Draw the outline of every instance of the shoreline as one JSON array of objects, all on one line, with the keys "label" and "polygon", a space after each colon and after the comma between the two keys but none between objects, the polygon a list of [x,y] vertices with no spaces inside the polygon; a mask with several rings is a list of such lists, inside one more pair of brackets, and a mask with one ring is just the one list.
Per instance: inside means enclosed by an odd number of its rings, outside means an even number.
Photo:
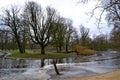
[{"label": "shoreline", "polygon": [[78,77],[70,78],[66,78],[62,80],[120,80],[120,69],[116,69],[118,70],[114,70],[109,72],[98,74],[86,76]]}]

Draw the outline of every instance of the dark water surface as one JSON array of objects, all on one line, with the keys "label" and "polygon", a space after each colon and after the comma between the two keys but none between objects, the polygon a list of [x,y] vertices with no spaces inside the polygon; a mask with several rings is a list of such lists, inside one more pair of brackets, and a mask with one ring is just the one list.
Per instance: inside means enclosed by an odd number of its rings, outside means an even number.
[{"label": "dark water surface", "polygon": [[[120,53],[119,53],[116,51],[101,51],[103,52],[98,52],[97,54],[89,56],[82,56],[69,58],[65,58],[57,59],[58,66],[59,70],[63,75],[57,76],[56,75],[54,71],[54,68],[52,67],[50,68],[49,66],[50,69],[45,72],[50,75],[52,79],[57,79],[69,77],[74,77],[86,75],[93,74],[101,73],[110,71],[115,69],[119,69],[120,67]],[[12,73],[17,73],[17,74],[29,71],[30,70],[40,70],[40,68],[44,66],[48,66],[52,64],[52,59],[43,59],[39,60],[31,59],[22,59],[16,58],[18,59],[4,58],[0,58],[0,80],[2,79],[3,75],[8,75]],[[4,80],[8,80],[10,79],[6,79]]]}]

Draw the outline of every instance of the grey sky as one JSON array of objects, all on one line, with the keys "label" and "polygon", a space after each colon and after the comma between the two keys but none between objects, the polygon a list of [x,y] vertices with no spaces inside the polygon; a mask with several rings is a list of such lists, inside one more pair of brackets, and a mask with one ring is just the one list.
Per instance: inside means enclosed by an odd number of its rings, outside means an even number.
[{"label": "grey sky", "polygon": [[[81,24],[91,29],[91,32],[89,33],[94,34],[100,34],[98,28],[97,30],[97,26],[95,24],[96,22],[95,17],[99,18],[98,17],[100,12],[98,9],[95,14],[95,15],[91,20],[90,17],[87,15],[85,14],[88,13],[91,11],[92,11],[92,10],[97,2],[97,0],[91,0],[88,4],[84,5],[79,3],[78,4],[79,0],[0,0],[0,8],[2,9],[6,7],[8,7],[12,5],[17,5],[21,7],[23,6],[25,2],[30,1],[35,1],[39,3],[44,7],[47,6],[51,6],[55,8],[55,10],[56,8],[59,13],[60,11],[60,15],[64,16],[62,17],[70,18],[74,21],[73,22],[74,27],[79,28],[79,24],[80,26]],[[111,30],[107,27],[107,25],[105,21],[106,20],[103,20],[101,25],[99,26],[103,28],[101,29],[102,33],[107,33]]]}]

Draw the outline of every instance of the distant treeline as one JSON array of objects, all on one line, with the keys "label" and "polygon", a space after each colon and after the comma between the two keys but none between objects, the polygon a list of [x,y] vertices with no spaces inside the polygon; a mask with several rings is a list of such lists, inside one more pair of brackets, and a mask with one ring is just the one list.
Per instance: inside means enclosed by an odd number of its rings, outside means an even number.
[{"label": "distant treeline", "polygon": [[97,50],[106,50],[116,48],[114,49],[119,48],[120,44],[119,40],[120,40],[119,36],[118,32],[119,34],[120,29],[118,28],[112,30],[111,34],[103,35],[105,34],[95,35],[91,38],[89,32],[90,30],[82,25],[81,24],[79,30],[75,30],[77,29],[74,27],[71,19],[62,17],[54,8],[52,8],[49,6],[45,8],[42,8],[38,3],[34,2],[27,2],[23,9],[19,9],[17,6],[13,6],[7,9],[4,9],[2,14],[4,15],[0,16],[0,23],[2,27],[0,29],[0,49],[3,50],[14,50],[19,49],[20,53],[25,53],[25,49],[41,49],[41,54],[45,54],[45,49],[47,46],[47,49],[53,49],[57,51],[57,52],[61,52],[64,51],[68,53],[69,51],[73,51],[73,46],[77,44],[78,45],[84,46],[90,49]]}]

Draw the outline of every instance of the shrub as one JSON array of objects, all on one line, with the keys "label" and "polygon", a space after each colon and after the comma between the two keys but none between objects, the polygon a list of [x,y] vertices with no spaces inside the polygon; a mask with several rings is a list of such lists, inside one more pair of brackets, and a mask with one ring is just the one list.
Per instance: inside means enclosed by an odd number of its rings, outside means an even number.
[{"label": "shrub", "polygon": [[77,55],[81,54],[82,55],[90,55],[95,53],[95,51],[87,48],[87,47],[79,45],[74,45],[74,48],[73,46],[75,53],[76,51]]}]

